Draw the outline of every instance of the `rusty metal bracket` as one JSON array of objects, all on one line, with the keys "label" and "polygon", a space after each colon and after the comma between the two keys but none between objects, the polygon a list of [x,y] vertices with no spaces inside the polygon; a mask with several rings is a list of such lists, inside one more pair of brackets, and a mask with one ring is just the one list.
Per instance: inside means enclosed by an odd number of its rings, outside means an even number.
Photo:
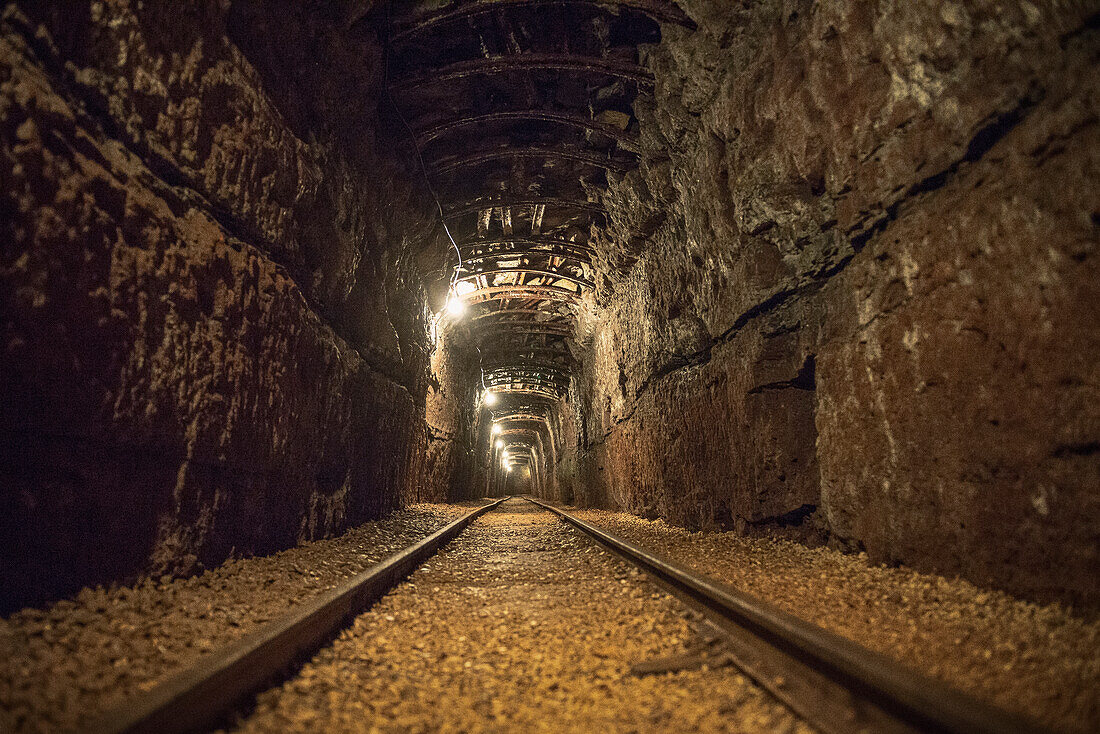
[{"label": "rusty metal bracket", "polygon": [[513,110],[509,111],[497,111],[448,120],[417,131],[417,137],[425,144],[462,128],[481,126],[501,122],[526,122],[530,121],[547,122],[573,128],[595,132],[614,139],[629,150],[636,147],[637,135],[626,132],[612,125],[600,122],[586,116],[565,112],[542,110]]},{"label": "rusty metal bracket", "polygon": [[401,41],[442,24],[468,17],[507,8],[526,7],[551,4],[560,5],[580,5],[633,10],[644,14],[659,22],[670,23],[693,29],[697,27],[694,21],[675,4],[665,0],[474,0],[461,5],[453,6],[417,17],[397,20],[393,24],[399,28],[391,37],[391,41]]},{"label": "rusty metal bracket", "polygon": [[476,200],[459,203],[445,210],[445,217],[449,219],[459,217],[489,209],[500,207],[551,206],[589,212],[599,214],[606,215],[606,210],[601,204],[582,199],[546,196],[522,196],[510,198],[483,200]]},{"label": "rusty metal bracket", "polygon": [[604,76],[631,82],[643,88],[652,88],[654,79],[647,69],[636,64],[606,58],[568,54],[523,53],[513,55],[488,57],[462,61],[415,75],[393,80],[390,85],[391,91],[402,93],[421,88],[439,86],[475,76],[482,76],[514,72],[553,71]]},{"label": "rusty metal bracket", "polygon": [[631,163],[620,159],[611,158],[603,154],[579,148],[540,146],[517,146],[515,147],[503,147],[496,150],[476,151],[433,161],[431,165],[436,175],[442,176],[464,168],[489,162],[521,158],[576,162],[614,172],[621,173],[631,169]]}]

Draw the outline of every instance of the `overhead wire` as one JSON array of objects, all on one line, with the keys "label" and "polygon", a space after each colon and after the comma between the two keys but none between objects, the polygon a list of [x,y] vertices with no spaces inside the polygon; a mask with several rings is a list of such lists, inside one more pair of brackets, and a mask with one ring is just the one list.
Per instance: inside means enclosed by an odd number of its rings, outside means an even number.
[{"label": "overhead wire", "polygon": [[415,132],[407,120],[393,97],[389,87],[389,68],[391,49],[390,36],[392,29],[392,1],[386,3],[386,38],[384,46],[383,63],[383,86],[384,92],[399,120],[405,128],[416,155],[422,175],[429,193],[435,204],[439,214],[439,220],[448,239],[454,248],[458,261],[450,279],[449,286],[453,290],[463,266],[461,251],[448,227],[445,214],[438,196],[432,184]]},{"label": "overhead wire", "polygon": [[[409,141],[414,149],[425,184],[436,206],[442,227],[456,254],[457,262],[449,282],[449,290],[453,293],[460,273],[463,267],[461,251],[450,230],[439,197],[434,188],[415,133],[393,97],[389,87],[389,68],[391,48],[390,41],[390,34],[392,30],[392,2],[387,2],[386,7],[386,41],[384,45],[383,76],[383,88],[392,108],[408,134]],[[475,343],[479,358],[480,382],[483,394],[488,391],[485,381],[482,353],[479,346]]]}]

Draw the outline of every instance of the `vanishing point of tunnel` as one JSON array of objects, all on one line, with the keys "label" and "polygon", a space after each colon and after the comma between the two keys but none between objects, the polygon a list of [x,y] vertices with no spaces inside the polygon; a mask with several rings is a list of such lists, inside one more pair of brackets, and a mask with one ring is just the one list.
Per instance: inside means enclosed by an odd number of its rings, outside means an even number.
[{"label": "vanishing point of tunnel", "polygon": [[813,732],[1100,731],[1100,0],[0,0],[0,732]]}]

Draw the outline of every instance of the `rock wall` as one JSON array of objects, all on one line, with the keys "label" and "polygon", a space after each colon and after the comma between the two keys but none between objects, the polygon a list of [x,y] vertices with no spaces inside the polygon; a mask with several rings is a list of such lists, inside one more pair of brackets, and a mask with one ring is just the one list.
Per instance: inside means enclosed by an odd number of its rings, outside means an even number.
[{"label": "rock wall", "polygon": [[378,137],[379,42],[355,18],[364,3],[333,3],[318,11],[285,3],[41,2],[4,5],[0,33],[0,341],[2,356],[0,439],[0,607],[34,603],[84,585],[146,573],[186,573],[236,555],[274,550],[385,513],[418,493],[425,473],[425,398],[429,377],[425,295],[416,262],[434,242],[431,214],[409,176],[378,152],[393,146]]},{"label": "rock wall", "polygon": [[432,378],[427,397],[428,448],[426,479],[418,498],[423,501],[443,502],[484,496],[484,481],[477,481],[474,474],[479,464],[478,445],[477,438],[482,427],[477,419],[477,409],[480,387],[480,373],[476,352],[469,343],[468,334],[455,332],[444,316],[434,330],[436,342],[431,357]]},{"label": "rock wall", "polygon": [[1087,2],[908,2],[902,3],[684,0],[680,4],[700,25],[696,33],[669,27],[645,60],[658,78],[654,100],[637,104],[646,154],[641,168],[615,181],[606,200],[612,224],[599,246],[605,278],[584,373],[575,381],[584,419],[574,485],[581,502],[615,506],[693,527],[718,526],[866,550],[872,560],[955,575],[1036,598],[1100,603],[1100,494],[1100,268],[1097,247],[1100,223],[1100,41],[1095,4]]}]

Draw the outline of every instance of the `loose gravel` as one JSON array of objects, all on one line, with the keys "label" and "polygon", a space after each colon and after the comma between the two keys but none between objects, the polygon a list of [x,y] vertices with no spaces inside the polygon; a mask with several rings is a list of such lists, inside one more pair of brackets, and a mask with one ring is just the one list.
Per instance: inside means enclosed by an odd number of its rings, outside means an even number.
[{"label": "loose gravel", "polygon": [[411,577],[372,608],[282,687],[262,694],[252,715],[239,724],[242,732],[694,732],[770,732],[808,734],[812,730],[730,667],[636,676],[630,665],[678,655],[698,642],[688,612],[631,568],[544,510],[514,499],[477,521]]},{"label": "loose gravel", "polygon": [[865,554],[848,555],[824,548],[812,549],[789,541],[749,539],[732,533],[694,532],[623,513],[569,510],[583,520],[800,617],[833,631],[1004,708],[1029,715],[1060,731],[1100,732],[1100,620],[1082,618],[1061,606],[1030,603],[959,580],[869,564]]},{"label": "loose gravel", "polygon": [[0,732],[52,732],[76,729],[110,706],[151,688],[167,676],[194,662],[204,653],[231,642],[290,609],[349,578],[424,537],[472,508],[458,505],[414,505],[382,521],[367,523],[337,538],[306,543],[271,556],[233,560],[193,578],[148,580],[134,587],[84,589],[73,598],[42,609],[26,609],[0,622]]}]

